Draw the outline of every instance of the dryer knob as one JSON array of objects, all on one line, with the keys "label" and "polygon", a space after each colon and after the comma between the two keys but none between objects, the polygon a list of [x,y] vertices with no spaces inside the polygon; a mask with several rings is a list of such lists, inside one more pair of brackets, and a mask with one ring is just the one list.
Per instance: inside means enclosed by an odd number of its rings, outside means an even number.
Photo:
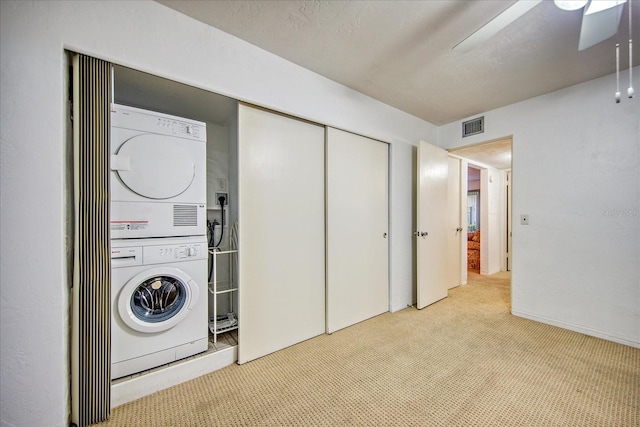
[{"label": "dryer knob", "polygon": [[197,252],[195,247],[190,246],[187,250],[187,256],[189,257],[197,255]]}]

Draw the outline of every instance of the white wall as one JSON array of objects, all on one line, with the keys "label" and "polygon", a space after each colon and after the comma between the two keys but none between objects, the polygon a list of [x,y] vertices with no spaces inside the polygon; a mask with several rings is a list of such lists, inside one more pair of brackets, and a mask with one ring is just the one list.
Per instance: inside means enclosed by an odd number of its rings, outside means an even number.
[{"label": "white wall", "polygon": [[[222,192],[227,193],[227,206],[231,197],[229,190],[229,153],[230,143],[229,138],[230,134],[229,125],[220,125],[211,123],[207,123],[207,220],[212,221],[217,220],[221,225],[222,219],[222,214],[220,210],[212,210],[211,208],[215,207],[217,202],[216,193]],[[226,212],[224,234],[220,247],[227,248],[229,245],[229,230],[231,226],[230,221],[229,208],[227,207]],[[228,279],[228,268],[222,266],[228,264],[224,262],[218,265],[218,280]],[[222,190],[218,189],[218,179],[222,179],[226,181],[226,190]],[[216,243],[220,239],[221,227],[217,226],[214,238]]]},{"label": "white wall", "polygon": [[469,164],[468,160],[464,159],[461,159],[461,216],[462,220],[461,227],[463,228],[462,233],[462,239],[463,239],[461,255],[461,285],[466,285],[468,282],[468,255],[467,251],[468,247],[468,241],[467,243],[469,229],[468,228],[468,209],[467,198],[469,190],[468,172]]},{"label": "white wall", "polygon": [[[64,426],[68,419],[68,294],[65,190],[65,175],[69,166],[65,160],[65,122],[66,72],[63,49],[73,50],[201,88],[392,143],[392,168],[398,176],[391,182],[391,198],[402,201],[391,206],[392,232],[402,233],[412,227],[411,205],[407,203],[406,172],[413,167],[408,161],[410,146],[421,139],[435,142],[437,133],[435,126],[365,96],[222,32],[193,20],[154,2],[2,1],[0,5],[0,66],[1,120],[0,137],[2,153],[0,169],[1,235],[0,341],[1,363],[1,425],[33,425]],[[403,254],[410,253],[405,236],[397,236],[392,242],[392,292],[394,304],[411,292],[407,289],[410,265]]]},{"label": "white wall", "polygon": [[[217,203],[216,193],[221,192],[227,193],[227,205],[230,199],[229,186],[229,166],[230,132],[228,124],[222,125],[207,123],[206,133],[207,137],[207,220],[212,221],[217,220],[220,225],[222,221],[222,210],[211,210]],[[229,313],[229,293],[216,296],[207,292],[209,304],[209,316],[213,315],[213,304],[217,300],[217,313],[224,314]],[[221,226],[215,226],[214,242],[218,243],[222,232],[221,248],[229,248],[230,227],[229,209],[227,206],[225,219],[224,232]],[[220,256],[216,267],[217,281],[222,282],[229,280],[230,276],[228,256]],[[218,183],[219,178],[226,181],[226,190],[219,190]]]},{"label": "white wall", "polygon": [[[223,126],[211,123],[207,123],[207,202],[207,206],[215,206],[216,202],[216,192],[228,192],[229,176],[229,132],[228,125]],[[222,179],[226,181],[227,185],[227,190],[218,190],[217,179]]]},{"label": "white wall", "polygon": [[[610,75],[592,81],[485,113],[486,133],[461,140],[459,121],[439,128],[439,143],[446,149],[513,135],[513,250],[512,310],[514,314],[640,347],[640,171],[639,167],[640,135],[640,98],[622,100],[620,104],[614,103],[615,75]],[[520,225],[520,214],[530,214],[530,226]],[[640,69],[635,67],[634,76],[640,75]],[[633,86],[639,87],[637,78]]]},{"label": "white wall", "polygon": [[500,240],[503,235],[500,226],[500,218],[505,215],[501,209],[501,195],[502,185],[501,178],[502,172],[493,168],[485,168],[481,170],[481,204],[480,223],[481,237],[480,274],[485,275],[489,275],[494,274],[500,271],[500,267],[501,249]]}]

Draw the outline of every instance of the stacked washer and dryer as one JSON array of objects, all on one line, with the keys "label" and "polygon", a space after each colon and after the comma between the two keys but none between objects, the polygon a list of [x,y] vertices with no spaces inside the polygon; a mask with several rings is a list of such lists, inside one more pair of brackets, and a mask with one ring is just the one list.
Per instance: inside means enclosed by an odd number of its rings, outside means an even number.
[{"label": "stacked washer and dryer", "polygon": [[208,253],[206,233],[206,123],[115,104],[111,117],[111,194],[111,260],[112,264],[111,297],[112,334],[111,345],[112,380],[206,351],[208,347]]}]

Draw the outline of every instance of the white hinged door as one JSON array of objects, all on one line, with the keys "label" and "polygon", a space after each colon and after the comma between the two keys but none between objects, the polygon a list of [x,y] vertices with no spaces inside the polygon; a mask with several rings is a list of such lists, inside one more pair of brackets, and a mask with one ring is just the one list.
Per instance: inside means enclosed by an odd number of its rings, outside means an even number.
[{"label": "white hinged door", "polygon": [[448,153],[444,150],[420,140],[418,149],[417,180],[416,186],[417,190],[417,228],[415,232],[417,261],[417,308],[421,309],[448,296],[447,275],[447,255],[448,243],[447,236],[448,214]]}]

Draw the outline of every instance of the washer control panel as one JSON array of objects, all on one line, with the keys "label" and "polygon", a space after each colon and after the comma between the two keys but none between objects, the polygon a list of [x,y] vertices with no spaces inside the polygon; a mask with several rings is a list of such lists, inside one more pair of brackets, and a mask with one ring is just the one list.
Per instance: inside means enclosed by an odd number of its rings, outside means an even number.
[{"label": "washer control panel", "polygon": [[147,246],[143,247],[143,256],[144,264],[149,264],[164,263],[180,261],[186,261],[200,259],[206,259],[208,255],[206,245],[195,243],[193,244],[181,244],[169,245]]}]

